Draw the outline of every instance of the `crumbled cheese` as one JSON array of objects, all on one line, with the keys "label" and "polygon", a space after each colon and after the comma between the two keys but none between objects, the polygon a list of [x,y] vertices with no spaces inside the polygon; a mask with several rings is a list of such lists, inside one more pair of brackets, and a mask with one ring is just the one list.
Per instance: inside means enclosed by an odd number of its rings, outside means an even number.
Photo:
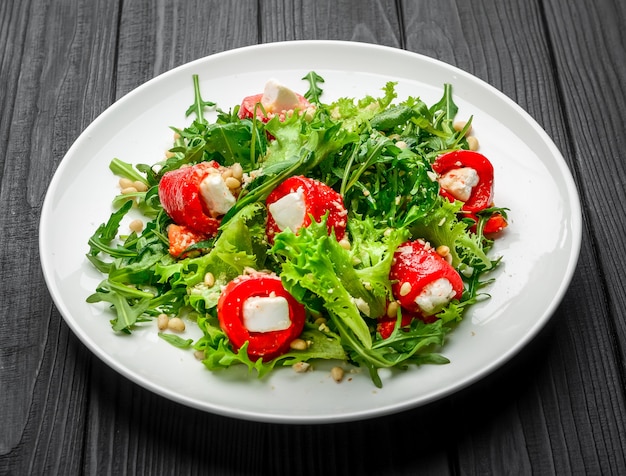
[{"label": "crumbled cheese", "polygon": [[279,229],[282,231],[288,228],[295,233],[301,227],[304,221],[306,212],[306,204],[304,200],[304,194],[302,186],[295,191],[284,196],[269,205],[268,209]]},{"label": "crumbled cheese", "polygon": [[222,215],[226,213],[234,206],[236,199],[229,188],[226,184],[221,174],[217,173],[210,173],[200,184],[200,193],[208,209],[216,216]]},{"label": "crumbled cheese", "polygon": [[422,291],[415,300],[416,303],[426,315],[431,315],[437,312],[452,300],[456,294],[450,281],[445,278],[440,278],[426,285]]},{"label": "crumbled cheese", "polygon": [[253,296],[245,300],[243,304],[243,322],[248,331],[253,332],[268,332],[288,329],[291,324],[289,313],[289,305],[286,299],[281,296],[268,297],[262,296]]},{"label": "crumbled cheese", "polygon": [[299,104],[299,100],[295,93],[292,90],[273,79],[270,79],[265,86],[263,95],[261,101],[261,103],[268,113],[278,113],[284,111],[289,111],[295,109]]},{"label": "crumbled cheese", "polygon": [[352,299],[354,303],[359,310],[361,312],[365,315],[369,317],[370,317],[370,307],[369,305],[364,299],[360,298],[354,298]]},{"label": "crumbled cheese", "polygon": [[462,201],[467,201],[470,197],[473,189],[479,182],[479,177],[477,172],[475,169],[468,167],[460,167],[462,168],[453,169],[442,175],[439,179],[440,186],[443,188],[455,198]]}]

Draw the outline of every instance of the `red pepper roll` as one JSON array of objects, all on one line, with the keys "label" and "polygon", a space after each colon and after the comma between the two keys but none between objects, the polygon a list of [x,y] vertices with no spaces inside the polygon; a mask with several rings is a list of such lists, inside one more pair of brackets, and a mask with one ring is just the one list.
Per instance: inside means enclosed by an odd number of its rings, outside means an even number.
[{"label": "red pepper roll", "polygon": [[281,121],[284,120],[286,115],[295,111],[302,113],[314,107],[305,97],[293,91],[274,80],[271,80],[266,83],[263,93],[245,97],[242,101],[238,114],[239,118],[243,119],[247,118],[249,119],[253,118],[256,112],[257,119],[266,122],[278,115]]},{"label": "red pepper roll", "polygon": [[457,150],[439,156],[432,165],[433,170],[439,175],[440,194],[452,201],[456,199],[464,202],[462,209],[468,212],[475,213],[491,206],[493,202],[494,169],[490,161],[483,155],[477,152],[468,150]]},{"label": "red pepper roll", "polygon": [[169,245],[169,253],[174,257],[178,257],[183,256],[184,252],[191,246],[208,239],[208,236],[202,233],[195,232],[187,227],[174,224],[170,224],[167,229]]},{"label": "red pepper roll", "polygon": [[329,235],[333,230],[338,241],[345,236],[347,213],[341,195],[322,182],[302,176],[293,176],[283,182],[271,192],[266,201],[268,210],[267,231],[268,240],[272,243],[275,234],[288,228],[295,233],[301,228],[311,224],[311,218],[319,222],[328,212],[327,224]]},{"label": "red pepper roll", "polygon": [[201,187],[203,182],[211,173],[215,173],[220,166],[215,161],[198,163],[192,166],[184,167],[165,173],[161,179],[158,190],[161,203],[168,216],[178,225],[182,225],[195,232],[213,236],[217,233],[220,221],[208,206],[202,194]]},{"label": "red pepper roll", "polygon": [[297,338],[303,330],[306,316],[304,306],[285,290],[279,277],[273,274],[257,272],[249,275],[239,276],[226,285],[218,301],[217,312],[220,326],[227,336],[234,349],[238,350],[247,342],[247,354],[252,359],[270,360],[281,355],[289,350],[291,342]]},{"label": "red pepper roll", "polygon": [[421,240],[404,242],[396,251],[390,273],[393,294],[403,308],[412,312],[417,312],[424,316],[429,316],[437,313],[453,299],[461,299],[464,287],[462,279],[458,272],[441,256],[436,251]]}]

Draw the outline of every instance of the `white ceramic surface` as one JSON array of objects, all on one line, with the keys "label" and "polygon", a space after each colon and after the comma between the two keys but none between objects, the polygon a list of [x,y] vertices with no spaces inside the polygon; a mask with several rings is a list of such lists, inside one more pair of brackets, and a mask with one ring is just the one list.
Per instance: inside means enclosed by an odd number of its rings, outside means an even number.
[{"label": "white ceramic surface", "polygon": [[[146,388],[182,404],[223,415],[259,421],[295,423],[323,423],[375,417],[425,404],[465,387],[499,367],[530,341],[546,323],[567,290],[576,265],[581,241],[581,216],[578,196],[570,172],[556,147],[535,121],[516,104],[488,84],[448,64],[401,50],[359,43],[304,41],[259,45],[217,54],[184,65],[153,79],[116,102],[86,129],[65,156],[52,180],[43,207],[40,226],[40,253],[45,279],[57,308],[73,331],[92,352],[117,371]],[[175,348],[158,337],[155,324],[145,325],[130,336],[114,334],[109,325],[110,314],[101,306],[84,302],[103,277],[86,262],[87,240],[99,224],[107,220],[118,183],[107,167],[113,156],[132,163],[151,163],[161,159],[172,140],[171,126],[186,126],[185,110],[193,101],[192,74],[200,74],[202,96],[226,110],[239,103],[243,96],[261,91],[268,78],[275,78],[302,94],[309,86],[301,77],[314,70],[324,78],[324,103],[343,96],[377,95],[388,80],[397,81],[399,97],[419,96],[431,105],[441,97],[443,84],[451,82],[460,120],[473,115],[473,132],[480,139],[481,150],[495,165],[497,205],[510,208],[510,225],[493,252],[504,255],[504,262],[496,273],[497,281],[487,290],[493,298],[471,308],[462,324],[451,335],[443,352],[451,361],[449,365],[413,368],[405,372],[383,374],[384,388],[374,388],[366,372],[351,374],[339,385],[330,378],[327,365],[319,364],[314,371],[298,375],[290,369],[281,369],[262,381],[240,369],[211,374],[188,351]],[[199,331],[188,325],[188,337],[199,337]]]}]

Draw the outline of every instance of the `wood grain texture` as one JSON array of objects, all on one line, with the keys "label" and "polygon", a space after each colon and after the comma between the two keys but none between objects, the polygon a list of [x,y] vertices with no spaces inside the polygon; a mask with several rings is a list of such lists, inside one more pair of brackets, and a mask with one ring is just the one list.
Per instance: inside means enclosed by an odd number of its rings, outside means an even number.
[{"label": "wood grain texture", "polygon": [[[0,397],[0,474],[338,474],[624,474],[626,470],[626,405],[623,362],[626,349],[626,296],[623,285],[626,221],[624,187],[626,176],[624,145],[626,62],[624,31],[626,8],[622,1],[545,0],[504,2],[332,0],[199,1],[165,0],[83,1],[0,1],[0,261]],[[548,131],[572,169],[583,200],[585,227],[580,262],[571,285],[549,326],[528,347],[492,375],[447,399],[396,415],[366,421],[324,425],[275,425],[241,421],[197,411],[155,395],[114,372],[90,353],[70,331],[55,308],[45,288],[36,250],[39,214],[45,190],[60,160],[80,132],[104,109],[142,83],[181,64],[216,52],[258,43],[301,39],[341,39],[401,47],[451,63],[481,78],[514,99]]]},{"label": "wood grain texture", "polygon": [[367,0],[356,2],[349,0],[310,2],[303,0],[271,0],[260,3],[260,25],[261,43],[280,41],[317,39],[358,41],[397,47],[401,46],[402,30],[399,23],[398,11],[393,3],[377,0]]},{"label": "wood grain texture", "polygon": [[570,4],[564,9],[559,2],[551,1],[546,3],[547,20],[550,28],[564,106],[571,129],[571,138],[575,159],[574,163],[579,179],[579,185],[594,244],[604,274],[603,279],[607,291],[606,299],[619,342],[619,350],[622,356],[626,355],[626,290],[620,277],[626,266],[626,258],[621,237],[625,230],[623,222],[614,218],[626,213],[626,138],[624,134],[624,122],[626,118],[626,96],[623,91],[626,80],[626,65],[624,58],[626,7],[622,1],[607,1],[603,11],[587,10],[584,5]]},{"label": "wood grain texture", "polygon": [[[0,439],[0,474],[8,467],[17,474],[41,474],[49,471],[74,473],[80,466],[83,433],[81,425],[87,376],[83,362],[86,355],[53,306],[45,287],[39,264],[37,239],[40,207],[52,173],[74,139],[111,101],[111,78],[101,77],[99,69],[112,65],[114,45],[107,42],[116,31],[107,25],[105,12],[96,17],[91,7],[52,5],[40,2],[3,2],[0,27],[2,42],[3,115],[2,126],[2,181],[0,195],[0,228],[3,232],[0,260],[3,278],[0,290],[0,383],[4,404],[0,410]],[[95,64],[90,62],[94,54],[99,57]],[[115,10],[108,10],[113,14],[111,18],[115,23]]]}]

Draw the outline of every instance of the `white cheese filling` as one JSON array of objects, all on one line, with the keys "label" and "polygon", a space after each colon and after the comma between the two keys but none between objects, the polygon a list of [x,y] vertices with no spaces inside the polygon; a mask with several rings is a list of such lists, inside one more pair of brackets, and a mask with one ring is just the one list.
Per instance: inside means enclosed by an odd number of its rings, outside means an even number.
[{"label": "white cheese filling", "polygon": [[440,278],[426,285],[422,291],[417,297],[415,301],[424,314],[431,315],[437,312],[452,300],[456,294],[450,281],[445,278]]},{"label": "white cheese filling", "polygon": [[475,169],[468,167],[463,167],[461,168],[453,169],[442,175],[439,179],[440,186],[446,190],[455,198],[461,201],[465,201],[469,200],[473,189],[479,182],[479,177],[477,172]]},{"label": "white cheese filling", "polygon": [[216,216],[225,214],[234,206],[236,199],[225,182],[221,174],[217,173],[210,173],[200,184],[200,193],[208,209],[216,215]]},{"label": "white cheese filling", "polygon": [[266,111],[270,113],[278,113],[284,111],[294,110],[299,104],[299,100],[294,91],[272,79],[270,79],[265,86],[261,102]]},{"label": "white cheese filling", "polygon": [[291,324],[289,313],[289,304],[285,297],[277,296],[270,296],[266,297],[260,296],[255,296],[245,300],[243,306],[243,325],[251,332],[267,332],[284,330],[289,328]]},{"label": "white cheese filling", "polygon": [[269,213],[271,214],[276,224],[281,231],[289,229],[295,233],[303,224],[306,214],[306,204],[304,198],[304,193],[302,187],[282,197],[268,206]]}]

